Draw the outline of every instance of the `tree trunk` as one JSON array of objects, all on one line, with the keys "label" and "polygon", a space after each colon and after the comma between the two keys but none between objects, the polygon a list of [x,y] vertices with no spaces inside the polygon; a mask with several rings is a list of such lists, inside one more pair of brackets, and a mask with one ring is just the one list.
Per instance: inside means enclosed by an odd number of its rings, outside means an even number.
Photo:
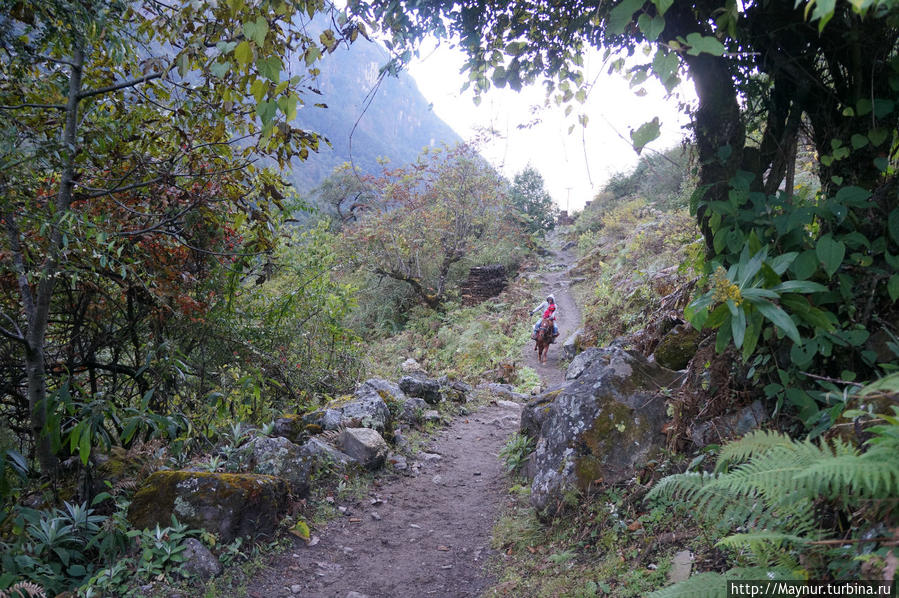
[{"label": "tree trunk", "polygon": [[47,420],[47,391],[45,365],[45,341],[50,312],[51,300],[57,275],[64,224],[63,219],[69,212],[74,184],[79,102],[82,84],[83,49],[77,40],[73,52],[65,117],[65,125],[61,140],[63,160],[61,171],[60,185],[52,215],[54,223],[34,296],[26,277],[20,277],[19,287],[25,307],[27,323],[25,364],[32,435],[35,443],[35,453],[44,474],[52,475],[56,472],[57,462],[46,426]]}]

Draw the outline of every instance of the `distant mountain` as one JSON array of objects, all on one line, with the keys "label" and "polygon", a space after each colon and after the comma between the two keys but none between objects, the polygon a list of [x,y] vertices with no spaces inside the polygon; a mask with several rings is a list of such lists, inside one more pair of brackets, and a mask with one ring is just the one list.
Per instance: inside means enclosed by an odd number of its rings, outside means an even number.
[{"label": "distant mountain", "polygon": [[[330,148],[323,144],[321,150],[303,162],[296,162],[287,177],[302,195],[316,186],[330,174],[335,167],[350,160],[350,132],[356,124],[352,137],[352,156],[355,166],[365,173],[379,173],[378,158],[388,158],[391,164],[399,166],[415,160],[424,147],[458,143],[462,139],[433,112],[410,75],[404,72],[397,77],[386,77],[377,90],[371,103],[363,113],[365,98],[376,84],[380,67],[388,61],[388,55],[378,44],[360,39],[349,48],[340,48],[320,62],[321,73],[317,82],[323,96],[306,95],[307,105],[299,110],[295,125],[319,133],[332,142]],[[313,103],[325,103],[326,109],[313,107]]]}]

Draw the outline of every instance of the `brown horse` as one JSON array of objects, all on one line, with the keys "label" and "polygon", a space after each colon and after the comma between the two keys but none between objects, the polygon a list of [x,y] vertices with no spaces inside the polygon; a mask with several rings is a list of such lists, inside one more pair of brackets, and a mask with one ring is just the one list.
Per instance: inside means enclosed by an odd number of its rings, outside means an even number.
[{"label": "brown horse", "polygon": [[543,364],[545,364],[549,346],[554,340],[553,328],[554,328],[552,319],[544,318],[541,322],[536,334],[536,340],[535,349],[538,353],[538,361]]}]

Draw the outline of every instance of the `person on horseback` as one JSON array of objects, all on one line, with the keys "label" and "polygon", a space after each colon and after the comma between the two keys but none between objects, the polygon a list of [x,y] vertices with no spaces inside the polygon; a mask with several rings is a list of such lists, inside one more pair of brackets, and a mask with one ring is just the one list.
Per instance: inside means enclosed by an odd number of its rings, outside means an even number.
[{"label": "person on horseback", "polygon": [[536,334],[543,319],[547,318],[551,319],[553,326],[553,340],[559,335],[558,326],[557,328],[556,320],[558,316],[558,311],[554,296],[551,294],[546,297],[546,299],[530,313],[533,314],[543,311],[541,318],[537,320],[533,328],[532,339],[536,339]]}]

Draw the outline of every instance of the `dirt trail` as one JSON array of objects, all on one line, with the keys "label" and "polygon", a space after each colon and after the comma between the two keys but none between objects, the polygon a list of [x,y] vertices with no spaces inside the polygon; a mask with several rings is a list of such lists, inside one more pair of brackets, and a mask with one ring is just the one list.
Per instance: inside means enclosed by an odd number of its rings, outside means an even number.
[{"label": "dirt trail", "polygon": [[[491,583],[485,564],[491,553],[489,545],[491,532],[505,497],[506,480],[498,454],[512,432],[518,431],[521,406],[502,401],[482,408],[470,415],[457,418],[452,425],[439,433],[423,451],[415,455],[407,471],[381,474],[365,499],[335,505],[346,512],[323,528],[312,532],[317,541],[311,546],[299,540],[247,585],[247,594],[253,598],[288,597],[319,598],[472,598],[480,596]],[[549,270],[540,275],[544,295],[554,293],[559,309],[559,342],[550,348],[547,365],[538,364],[532,342],[523,349],[525,363],[540,373],[548,387],[564,381],[561,343],[580,326],[581,315],[569,290],[569,268],[573,261],[572,252],[561,250],[558,234],[552,234],[547,241],[551,251]]]},{"label": "dirt trail", "polygon": [[[565,370],[560,366],[563,360],[562,343],[581,326],[581,313],[570,290],[570,268],[575,263],[574,249],[562,250],[564,241],[557,229],[547,236],[547,248],[550,252],[550,267],[539,275],[539,279],[542,284],[542,296],[535,297],[535,305],[549,294],[553,294],[558,307],[558,318],[557,323],[560,333],[558,339],[549,349],[545,366],[539,363],[533,341],[524,348],[524,363],[538,372],[544,380],[546,387],[551,387],[564,382]],[[532,321],[536,321],[536,315]]]},{"label": "dirt trail", "polygon": [[480,595],[490,583],[483,566],[490,554],[490,533],[504,499],[506,480],[498,454],[510,434],[518,429],[521,410],[514,404],[502,402],[482,408],[469,416],[457,418],[452,425],[439,433],[425,452],[415,455],[421,465],[417,474],[389,474],[379,479],[364,500],[339,505],[347,509],[345,514],[313,534],[321,539],[312,547],[299,540],[248,586],[249,597],[360,598],[355,592],[369,598],[472,598]]}]

